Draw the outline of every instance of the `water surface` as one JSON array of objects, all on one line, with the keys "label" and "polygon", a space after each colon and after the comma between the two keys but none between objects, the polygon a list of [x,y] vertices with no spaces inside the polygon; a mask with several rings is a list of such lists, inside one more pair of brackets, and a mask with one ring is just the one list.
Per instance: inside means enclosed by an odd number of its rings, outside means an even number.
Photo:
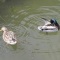
[{"label": "water surface", "polygon": [[43,17],[48,19],[49,21],[52,17],[53,18],[57,19],[58,23],[60,23],[60,0],[41,0],[43,1],[39,0],[0,0],[0,29],[3,26],[5,26],[10,30],[14,31],[16,34],[18,42],[18,44],[14,46],[7,45],[3,40],[2,37],[2,32],[0,32],[0,59],[3,60],[60,60],[60,31],[58,31],[57,33],[53,33],[46,35],[48,34],[40,32],[37,28],[39,25],[43,25],[44,23],[42,19],[41,18]]}]

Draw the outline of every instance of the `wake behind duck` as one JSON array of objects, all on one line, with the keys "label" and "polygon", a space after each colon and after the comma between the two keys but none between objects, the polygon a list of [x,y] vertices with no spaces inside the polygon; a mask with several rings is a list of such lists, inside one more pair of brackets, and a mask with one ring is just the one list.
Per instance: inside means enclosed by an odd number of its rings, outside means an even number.
[{"label": "wake behind duck", "polygon": [[38,30],[42,31],[43,32],[57,32],[60,28],[60,27],[56,20],[54,19],[50,19],[52,20],[48,21],[44,18],[41,19],[44,19],[45,24],[42,26],[38,26]]}]

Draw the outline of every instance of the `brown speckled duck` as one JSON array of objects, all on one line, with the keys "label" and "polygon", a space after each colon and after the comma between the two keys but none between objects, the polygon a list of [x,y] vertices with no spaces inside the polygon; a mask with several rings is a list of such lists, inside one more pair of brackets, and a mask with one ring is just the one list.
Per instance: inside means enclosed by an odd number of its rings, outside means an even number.
[{"label": "brown speckled duck", "polygon": [[2,27],[0,31],[3,31],[3,39],[7,44],[14,45],[17,43],[17,40],[14,32],[13,31],[9,31],[6,27]]}]

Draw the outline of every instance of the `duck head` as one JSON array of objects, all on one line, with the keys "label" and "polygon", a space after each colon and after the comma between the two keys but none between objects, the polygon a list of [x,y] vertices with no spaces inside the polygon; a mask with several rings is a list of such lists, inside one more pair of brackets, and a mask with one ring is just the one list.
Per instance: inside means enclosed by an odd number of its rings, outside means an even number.
[{"label": "duck head", "polygon": [[5,27],[2,27],[0,31],[7,31],[9,30]]},{"label": "duck head", "polygon": [[52,24],[56,24],[57,23],[56,19],[51,19],[50,22]]},{"label": "duck head", "polygon": [[58,30],[60,29],[60,25],[58,23],[55,19],[51,19],[50,22],[52,24],[56,26],[57,26]]},{"label": "duck head", "polygon": [[54,22],[53,18],[52,20],[51,18],[50,23],[53,24]]}]

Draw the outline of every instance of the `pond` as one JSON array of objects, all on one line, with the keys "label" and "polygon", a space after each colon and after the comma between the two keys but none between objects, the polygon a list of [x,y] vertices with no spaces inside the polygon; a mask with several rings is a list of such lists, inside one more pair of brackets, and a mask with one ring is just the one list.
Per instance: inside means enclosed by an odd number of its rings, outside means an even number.
[{"label": "pond", "polygon": [[0,29],[3,26],[5,26],[10,30],[14,31],[16,35],[18,41],[17,45],[11,46],[12,45],[8,45],[3,41],[2,36],[2,32],[0,32],[0,59],[3,60],[60,60],[60,31],[56,32],[58,33],[53,33],[49,34],[51,33],[48,34],[40,32],[37,28],[39,26],[44,24],[43,20],[41,18],[43,17],[49,20],[52,18],[56,19],[58,22],[59,24],[60,22],[60,0],[0,0]]}]

